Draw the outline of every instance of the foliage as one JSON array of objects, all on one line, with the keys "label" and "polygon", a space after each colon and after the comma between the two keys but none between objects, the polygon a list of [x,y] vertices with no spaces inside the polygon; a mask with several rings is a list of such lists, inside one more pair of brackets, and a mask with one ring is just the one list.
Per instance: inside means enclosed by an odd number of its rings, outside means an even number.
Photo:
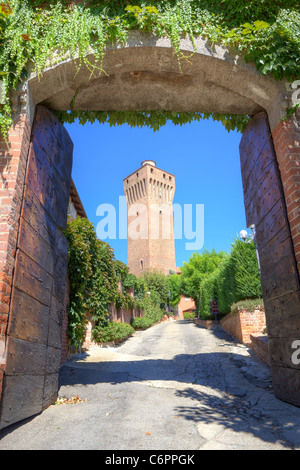
[{"label": "foliage", "polygon": [[184,312],[184,319],[194,319],[196,316],[196,312]]},{"label": "foliage", "polygon": [[260,310],[264,309],[264,303],[262,299],[260,298],[256,298],[258,299],[247,299],[236,302],[231,305],[231,312],[235,313],[236,312],[243,310],[248,312],[252,312],[255,310]]},{"label": "foliage", "polygon": [[220,312],[224,314],[229,313],[233,304],[241,300],[261,298],[261,285],[254,242],[246,243],[237,238],[232,245],[230,253],[224,257],[221,265],[205,279],[200,288],[201,298],[201,317],[205,318],[210,315],[210,300],[217,298]]},{"label": "foliage", "polygon": [[170,299],[170,303],[172,307],[173,307],[177,306],[180,301],[181,297],[181,276],[177,274],[171,274],[168,278],[169,290],[171,294]]},{"label": "foliage", "polygon": [[119,342],[127,338],[133,334],[135,330],[132,326],[126,323],[120,322],[110,322],[104,327],[97,327],[93,329],[92,333],[92,337],[95,342],[99,343],[103,343],[113,341]]},{"label": "foliage", "polygon": [[131,325],[135,330],[140,329],[146,329],[153,325],[154,322],[153,322],[151,318],[145,317],[137,317],[133,319],[132,318]]},{"label": "foliage", "polygon": [[[41,75],[46,66],[70,57],[76,58],[77,71],[84,64],[93,76],[102,72],[105,45],[110,42],[125,43],[129,31],[136,30],[161,37],[165,36],[169,38],[178,58],[179,64],[190,57],[180,50],[180,39],[188,35],[194,43],[196,37],[200,36],[210,41],[212,47],[216,43],[235,48],[245,56],[246,60],[255,62],[259,71],[263,74],[271,74],[277,79],[292,79],[299,75],[300,61],[300,4],[291,0],[235,0],[170,0],[136,0],[134,5],[130,5],[128,0],[94,0],[77,4],[72,1],[59,0],[55,2],[20,0],[0,1],[0,71],[3,84],[4,102],[0,118],[0,130],[4,135],[11,122],[11,114],[10,93],[17,88],[18,84],[27,77],[29,68]],[[197,114],[166,113],[160,112],[123,114],[108,113],[74,112],[70,103],[70,113],[61,113],[62,119],[71,120],[78,116],[81,122],[100,118],[100,122],[108,119],[112,125],[126,121],[133,125],[150,125],[155,129],[171,118],[181,124],[188,120],[202,118]],[[228,129],[237,125],[242,130],[246,117],[214,116],[225,123]],[[87,57],[93,49],[96,61],[92,64]]]},{"label": "foliage", "polygon": [[[203,280],[200,290],[200,312],[201,318],[207,318],[211,317],[211,300],[217,298],[217,280],[220,273],[220,268],[218,268]],[[224,262],[226,258],[224,258],[223,261]]]},{"label": "foliage", "polygon": [[163,311],[160,306],[159,302],[157,302],[157,298],[153,300],[150,295],[146,294],[145,295],[141,303],[141,305],[143,313],[143,317],[149,319],[152,323],[153,324],[160,321],[162,317],[163,313]]},{"label": "foliage", "polygon": [[187,263],[186,261],[181,269],[181,292],[188,297],[191,297],[195,302],[197,310],[199,310],[199,299],[201,286],[205,279],[219,267],[226,255],[226,252],[217,252],[214,249],[210,251],[205,249],[201,252],[194,252]]},{"label": "foliage", "polygon": [[98,326],[106,326],[108,322],[108,310],[111,303],[115,300],[117,292],[117,277],[114,268],[114,258],[113,251],[110,246],[97,238],[94,227],[87,219],[78,217],[76,220],[70,219],[64,232],[69,246],[68,272],[70,285],[70,292],[68,312],[69,319],[68,334],[73,345],[78,346],[83,339],[85,332],[85,327],[86,323],[85,312],[89,311]]},{"label": "foliage", "polygon": [[153,304],[158,305],[161,309],[165,308],[168,303],[168,296],[169,288],[168,277],[162,273],[156,270],[148,270],[150,271],[145,271],[141,277],[141,281],[144,285],[144,293],[150,292],[150,296]]}]

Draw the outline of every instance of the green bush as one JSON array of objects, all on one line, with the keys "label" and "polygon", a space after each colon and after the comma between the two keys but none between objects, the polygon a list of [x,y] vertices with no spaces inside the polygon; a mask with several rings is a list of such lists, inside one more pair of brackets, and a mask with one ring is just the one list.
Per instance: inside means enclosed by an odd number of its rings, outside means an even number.
[{"label": "green bush", "polygon": [[244,310],[248,312],[252,312],[255,310],[264,308],[264,303],[262,299],[256,298],[258,299],[246,299],[235,303],[231,305],[231,312],[237,312],[241,310]]},{"label": "green bush", "polygon": [[145,317],[136,317],[138,318],[134,318],[131,322],[131,326],[136,330],[137,329],[146,329],[153,325],[153,323],[154,323],[152,319]]},{"label": "green bush", "polygon": [[104,327],[97,327],[93,329],[92,336],[94,341],[98,343],[103,343],[112,341],[116,341],[118,342],[123,340],[127,338],[133,334],[135,330],[132,326],[126,323],[118,322],[110,322]]},{"label": "green bush", "polygon": [[184,312],[184,319],[194,319],[196,316],[196,312]]},{"label": "green bush", "polygon": [[219,309],[220,313],[225,314],[230,313],[232,304],[247,299],[260,299],[262,295],[260,278],[257,261],[255,247],[253,242],[247,243],[237,239],[232,245],[230,253],[223,261],[220,267],[211,274],[202,282],[200,291],[201,297],[200,314],[202,318],[206,318],[211,315],[210,308],[210,300],[214,298],[218,300]]}]

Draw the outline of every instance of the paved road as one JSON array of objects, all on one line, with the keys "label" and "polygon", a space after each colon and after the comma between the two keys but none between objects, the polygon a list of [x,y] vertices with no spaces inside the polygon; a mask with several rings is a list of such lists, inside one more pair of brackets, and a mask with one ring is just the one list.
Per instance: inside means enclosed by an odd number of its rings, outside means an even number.
[{"label": "paved road", "polygon": [[86,355],[78,356],[61,368],[59,397],[77,396],[87,401],[77,404],[53,405],[36,417],[2,431],[0,435],[0,449],[69,450],[75,449],[118,450],[152,450],[271,449],[300,449],[300,409],[276,399],[273,393],[269,369],[254,357],[245,346],[238,344],[222,331],[210,331],[199,327],[189,321],[176,321],[156,325],[145,331],[138,332],[118,347],[93,350]]}]

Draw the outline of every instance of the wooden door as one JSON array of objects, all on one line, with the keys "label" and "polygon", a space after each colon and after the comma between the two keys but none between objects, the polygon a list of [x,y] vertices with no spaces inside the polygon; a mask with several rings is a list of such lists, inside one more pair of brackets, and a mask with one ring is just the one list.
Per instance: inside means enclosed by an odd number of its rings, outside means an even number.
[{"label": "wooden door", "polygon": [[0,428],[4,427],[40,412],[53,402],[57,396],[62,334],[62,319],[66,307],[65,298],[68,252],[68,246],[62,230],[66,225],[70,188],[73,148],[73,144],[66,130],[53,114],[46,108],[38,106],[33,127],[27,167],[16,257],[7,340],[7,356],[1,405]]},{"label": "wooden door", "polygon": [[300,310],[299,277],[287,215],[285,201],[275,153],[266,115],[262,112],[253,118],[244,133],[240,145],[240,155],[247,226],[255,224],[261,272],[262,293],[265,307],[267,328],[269,340],[269,348],[272,370],[274,391],[277,397],[290,403],[300,406],[300,366],[294,363],[292,359],[294,351],[293,346],[294,342],[300,339]]}]

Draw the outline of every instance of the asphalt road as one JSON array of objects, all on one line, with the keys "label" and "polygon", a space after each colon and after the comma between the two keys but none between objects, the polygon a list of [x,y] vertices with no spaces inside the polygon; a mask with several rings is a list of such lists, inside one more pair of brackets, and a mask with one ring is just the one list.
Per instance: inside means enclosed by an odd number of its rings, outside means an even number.
[{"label": "asphalt road", "polygon": [[300,449],[300,409],[276,399],[272,391],[270,370],[246,348],[221,331],[212,331],[201,328],[190,321],[174,321],[156,325],[145,331],[140,331],[117,347],[90,350],[88,354],[77,356],[61,368],[59,396],[70,398],[78,395],[82,403],[53,405],[39,415],[0,432],[0,450],[190,450],[263,450]]}]

